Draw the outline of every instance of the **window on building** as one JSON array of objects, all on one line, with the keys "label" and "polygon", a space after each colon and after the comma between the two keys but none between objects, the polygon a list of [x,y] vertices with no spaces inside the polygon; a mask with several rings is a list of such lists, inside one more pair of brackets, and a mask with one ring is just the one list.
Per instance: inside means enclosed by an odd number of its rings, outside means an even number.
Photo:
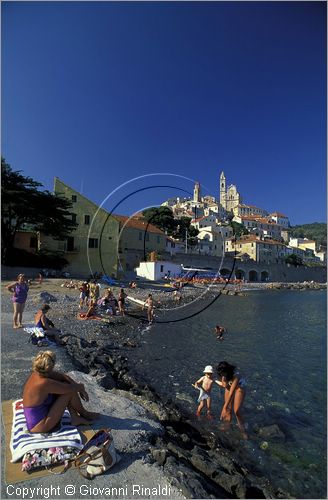
[{"label": "window on building", "polygon": [[68,253],[69,251],[73,251],[74,249],[74,237],[68,237],[67,240],[67,249]]},{"label": "window on building", "polygon": [[34,237],[34,236],[30,238],[30,248],[37,249],[37,237]]},{"label": "window on building", "polygon": [[142,239],[142,232],[139,232],[139,241],[143,240]]},{"label": "window on building", "polygon": [[164,265],[161,265],[160,268],[160,272],[163,272],[164,270]]},{"label": "window on building", "polygon": [[72,219],[72,222],[76,223],[76,218],[77,218],[76,214],[72,213],[71,215]]},{"label": "window on building", "polygon": [[72,202],[77,202],[77,196],[76,195],[72,195]]},{"label": "window on building", "polygon": [[84,218],[84,224],[86,225],[90,225],[90,215],[85,215]]},{"label": "window on building", "polygon": [[98,238],[89,238],[89,240],[88,244],[89,248],[98,248]]},{"label": "window on building", "polygon": [[149,239],[149,233],[147,233],[146,236],[146,240],[148,243]]}]

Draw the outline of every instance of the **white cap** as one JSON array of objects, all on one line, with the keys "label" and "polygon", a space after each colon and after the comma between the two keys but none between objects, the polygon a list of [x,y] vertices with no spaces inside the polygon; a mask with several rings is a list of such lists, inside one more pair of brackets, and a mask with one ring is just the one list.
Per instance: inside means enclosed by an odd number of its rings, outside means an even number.
[{"label": "white cap", "polygon": [[211,365],[207,365],[209,366],[206,366],[203,372],[204,373],[212,373],[213,375],[213,367]]}]

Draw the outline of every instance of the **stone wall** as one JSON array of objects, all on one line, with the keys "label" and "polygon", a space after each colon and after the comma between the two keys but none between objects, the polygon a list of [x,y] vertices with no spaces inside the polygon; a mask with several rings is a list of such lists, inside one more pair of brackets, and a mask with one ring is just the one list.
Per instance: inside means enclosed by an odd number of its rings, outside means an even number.
[{"label": "stone wall", "polygon": [[[233,277],[244,278],[248,281],[266,281],[299,282],[306,281],[327,282],[327,272],[326,267],[321,266],[313,267],[307,267],[303,266],[295,267],[291,265],[283,263],[279,264],[264,264],[251,261],[244,262],[228,257],[223,258],[212,256],[204,256],[193,254],[178,253],[172,256],[167,252],[162,252],[160,256],[160,260],[166,260],[181,264],[186,267],[203,268],[209,268],[213,270],[218,270],[225,271],[228,276],[233,268]],[[138,266],[140,261],[144,259],[143,253],[136,250],[132,250],[125,253],[126,260],[129,264],[129,270],[133,269]]]}]

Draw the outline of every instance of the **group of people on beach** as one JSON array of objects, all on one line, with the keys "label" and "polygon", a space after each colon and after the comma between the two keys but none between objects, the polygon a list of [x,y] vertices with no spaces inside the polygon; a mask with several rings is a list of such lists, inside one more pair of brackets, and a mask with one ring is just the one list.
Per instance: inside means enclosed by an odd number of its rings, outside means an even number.
[{"label": "group of people on beach", "polygon": [[[57,425],[66,407],[70,409],[75,424],[85,423],[86,419],[92,418],[96,415],[84,409],[81,400],[88,400],[87,394],[83,386],[75,382],[66,375],[54,371],[55,355],[50,351],[38,353],[33,363],[32,374],[24,387],[24,408],[29,430],[33,432],[48,432]],[[224,389],[224,403],[220,415],[225,427],[230,425],[234,413],[243,437],[247,439],[245,427],[241,412],[246,392],[246,381],[237,370],[235,366],[221,360],[217,367],[218,378],[214,379],[214,368],[210,365],[206,366],[202,376],[192,385],[200,391],[196,414],[199,418],[205,409],[209,420],[213,419],[211,411],[211,391],[214,383]],[[111,315],[116,315],[117,310],[124,317],[126,295],[122,287],[116,300],[111,289],[107,288],[100,298],[100,287],[96,280],[88,281],[84,281],[80,285],[79,307],[88,306],[86,318],[96,313],[96,307],[105,308]],[[14,311],[13,318],[13,329],[23,328],[22,318],[29,289],[29,284],[24,274],[19,274],[16,281],[8,285],[7,289],[11,292]],[[37,312],[35,316],[35,326],[43,330],[49,338],[54,340],[58,344],[63,344],[61,332],[46,315],[51,308],[48,304],[44,304]],[[147,316],[149,324],[154,322],[154,300],[152,294],[149,294],[142,307],[147,309]],[[223,340],[223,336],[226,331],[224,327],[217,325],[215,331],[218,340]]]},{"label": "group of people on beach", "polygon": [[101,312],[104,311],[112,316],[116,316],[118,312],[121,316],[125,316],[125,300],[127,296],[125,293],[123,288],[121,287],[117,300],[109,286],[100,298],[100,286],[96,279],[91,281],[83,281],[79,287],[80,292],[79,299],[79,309],[81,309],[85,306],[89,308],[86,313],[80,313],[80,319],[87,319],[96,315],[98,310]]},{"label": "group of people on beach", "polygon": [[224,403],[221,411],[220,418],[224,424],[223,431],[229,427],[232,420],[232,413],[234,412],[243,438],[247,440],[247,435],[243,419],[241,414],[241,410],[244,400],[246,392],[246,380],[236,369],[236,367],[225,361],[221,361],[217,367],[218,379],[213,379],[214,371],[211,365],[206,366],[204,370],[204,375],[197,380],[192,386],[200,390],[198,401],[199,404],[195,416],[200,417],[203,409],[206,409],[208,419],[212,421],[213,417],[211,411],[211,391],[214,383],[223,388],[224,388]]}]

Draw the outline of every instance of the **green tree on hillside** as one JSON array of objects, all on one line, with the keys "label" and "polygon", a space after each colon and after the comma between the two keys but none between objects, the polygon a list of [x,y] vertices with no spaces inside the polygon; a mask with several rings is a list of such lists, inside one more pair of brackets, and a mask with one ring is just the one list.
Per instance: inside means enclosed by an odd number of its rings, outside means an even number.
[{"label": "green tree on hillside", "polygon": [[142,212],[146,220],[168,234],[168,235],[172,235],[176,229],[177,225],[177,221],[174,218],[172,210],[169,207],[163,206],[159,207],[153,207],[146,209]]},{"label": "green tree on hillside", "polygon": [[249,232],[246,227],[242,224],[234,221],[233,220],[230,224],[233,230],[234,236],[237,238],[241,237],[240,236],[249,234]]},{"label": "green tree on hillside", "polygon": [[168,207],[160,207],[152,207],[143,211],[143,215],[148,222],[154,225],[172,237],[185,241],[186,233],[188,236],[188,245],[194,245],[197,243],[197,236],[199,231],[191,225],[191,217],[182,217],[179,219],[175,219],[172,210]]},{"label": "green tree on hillside", "polygon": [[70,210],[72,204],[65,198],[54,195],[48,191],[40,191],[41,184],[30,177],[23,176],[20,171],[13,171],[9,164],[7,164],[4,158],[1,158],[1,172],[2,176],[1,191],[2,198],[1,202],[2,210],[1,233],[2,249],[2,262],[6,263],[9,252],[13,249],[15,234],[27,224],[31,225],[34,231],[39,231],[46,235],[50,235],[59,240],[65,239],[78,225],[72,221]]},{"label": "green tree on hillside", "polygon": [[310,224],[298,225],[290,228],[290,236],[297,238],[305,238],[309,239],[314,240],[320,245],[327,246],[327,223],[320,223],[316,222]]}]

